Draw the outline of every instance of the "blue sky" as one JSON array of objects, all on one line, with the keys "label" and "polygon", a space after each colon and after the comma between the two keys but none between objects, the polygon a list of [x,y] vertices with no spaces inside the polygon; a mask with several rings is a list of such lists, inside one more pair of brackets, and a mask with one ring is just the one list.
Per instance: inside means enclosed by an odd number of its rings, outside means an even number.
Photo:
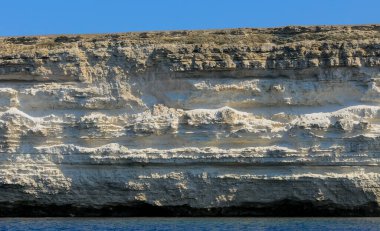
[{"label": "blue sky", "polygon": [[241,27],[273,27],[289,25],[344,24],[359,24],[380,23],[380,0],[255,0],[114,0],[2,0],[0,18],[0,36],[23,35],[67,34],[86,33],[102,33],[159,30],[236,28]]}]

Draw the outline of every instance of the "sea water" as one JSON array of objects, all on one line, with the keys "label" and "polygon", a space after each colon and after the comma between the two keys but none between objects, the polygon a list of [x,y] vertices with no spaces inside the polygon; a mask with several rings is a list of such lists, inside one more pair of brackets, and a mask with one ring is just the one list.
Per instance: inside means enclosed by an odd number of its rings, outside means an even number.
[{"label": "sea water", "polygon": [[103,230],[189,230],[193,231],[226,230],[274,230],[278,231],[287,230],[358,230],[380,230],[380,218],[0,218],[0,230],[80,230],[98,231]]}]

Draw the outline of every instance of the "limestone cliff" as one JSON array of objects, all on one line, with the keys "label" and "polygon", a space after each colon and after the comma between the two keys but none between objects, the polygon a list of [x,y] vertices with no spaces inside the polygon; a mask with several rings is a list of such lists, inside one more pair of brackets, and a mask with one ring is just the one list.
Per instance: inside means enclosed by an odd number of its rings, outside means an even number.
[{"label": "limestone cliff", "polygon": [[203,31],[184,31],[91,35],[20,37],[0,37],[0,216],[113,215],[380,215],[380,25],[354,26],[289,27],[265,29],[238,29]]}]

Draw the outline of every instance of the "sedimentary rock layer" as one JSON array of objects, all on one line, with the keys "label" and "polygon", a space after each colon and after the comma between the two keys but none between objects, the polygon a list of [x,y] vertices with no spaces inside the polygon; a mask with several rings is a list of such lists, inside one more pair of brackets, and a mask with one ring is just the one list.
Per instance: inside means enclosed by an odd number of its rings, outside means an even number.
[{"label": "sedimentary rock layer", "polygon": [[380,215],[380,25],[355,26],[288,27],[265,29],[239,29],[204,31],[183,31],[93,35],[21,37],[0,37],[0,216],[132,215]]}]

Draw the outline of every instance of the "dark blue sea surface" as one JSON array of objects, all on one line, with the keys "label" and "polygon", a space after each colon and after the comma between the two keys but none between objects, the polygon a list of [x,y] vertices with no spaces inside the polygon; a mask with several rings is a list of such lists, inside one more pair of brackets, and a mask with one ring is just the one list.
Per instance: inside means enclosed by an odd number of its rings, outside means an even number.
[{"label": "dark blue sea surface", "polygon": [[253,230],[257,231],[266,230],[274,230],[278,231],[287,230],[358,230],[380,230],[380,218],[0,218],[0,230],[75,230],[87,230],[91,231],[112,230],[188,230],[196,231],[225,230]]}]

